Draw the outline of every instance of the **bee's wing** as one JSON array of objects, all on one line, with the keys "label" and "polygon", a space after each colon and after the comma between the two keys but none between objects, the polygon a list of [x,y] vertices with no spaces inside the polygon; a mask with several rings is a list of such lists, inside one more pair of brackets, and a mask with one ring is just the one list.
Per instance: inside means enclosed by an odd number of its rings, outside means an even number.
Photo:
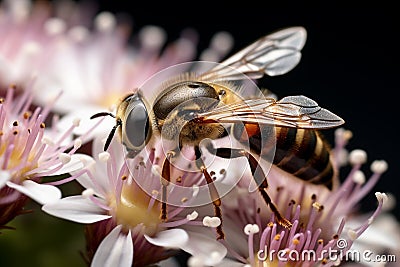
[{"label": "bee's wing", "polygon": [[208,112],[197,114],[198,121],[209,122],[232,123],[237,122],[263,124],[285,127],[311,129],[322,129],[336,127],[344,123],[343,119],[329,111],[320,107],[316,102],[311,99],[304,96],[287,96],[278,101],[272,98],[260,99],[251,99],[243,102],[230,104],[220,107]]},{"label": "bee's wing", "polygon": [[239,80],[243,79],[243,73],[253,79],[257,79],[266,74],[272,76],[284,74],[294,68],[300,60],[301,56],[300,50],[303,48],[306,40],[306,30],[302,27],[291,27],[266,35],[221,63],[217,66],[206,72],[200,76],[205,80]]}]

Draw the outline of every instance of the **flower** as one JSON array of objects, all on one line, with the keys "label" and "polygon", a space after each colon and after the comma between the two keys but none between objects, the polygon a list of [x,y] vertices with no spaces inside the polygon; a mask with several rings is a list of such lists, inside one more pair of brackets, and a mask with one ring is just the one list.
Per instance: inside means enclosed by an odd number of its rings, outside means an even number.
[{"label": "flower", "polygon": [[16,96],[18,89],[9,86],[5,97],[0,99],[0,215],[0,227],[4,227],[10,221],[19,214],[24,213],[23,208],[29,197],[41,204],[49,203],[62,197],[60,190],[51,184],[40,184],[44,177],[65,174],[84,166],[77,159],[78,154],[74,154],[85,139],[85,135],[72,141],[71,135],[73,130],[80,122],[73,121],[68,129],[60,132],[56,128],[56,117],[53,117],[52,127],[46,127],[45,121],[51,122],[49,114],[55,99],[42,108],[38,107],[31,111],[31,105],[32,95],[29,87],[22,93]]},{"label": "flower", "polygon": [[30,1],[20,0],[15,1],[3,1],[0,6],[0,84],[0,88],[6,87],[10,84],[16,84],[20,86],[25,86],[28,81],[32,79],[32,75],[38,70],[43,63],[45,47],[51,43],[51,37],[42,30],[43,24],[48,14],[45,5],[39,3],[32,7]]},{"label": "flower", "polygon": [[[387,194],[388,199],[383,206],[383,211],[370,227],[355,241],[350,251],[363,252],[366,254],[360,255],[352,255],[353,263],[344,264],[346,266],[376,266],[377,264],[381,264],[385,266],[397,266],[396,262],[400,255],[400,225],[394,215],[390,213],[390,209],[395,205],[395,197],[391,194]],[[349,219],[347,223],[350,227],[354,227],[367,218],[368,214],[360,214]]]},{"label": "flower", "polygon": [[[194,228],[203,227],[203,221],[197,221],[198,213],[194,210],[188,210],[184,207],[195,201],[198,195],[200,178],[199,173],[189,174],[173,169],[171,177],[177,179],[174,183],[186,185],[186,194],[182,194],[171,182],[168,192],[168,201],[174,203],[180,203],[180,205],[167,205],[168,215],[168,221],[160,220],[161,203],[160,198],[161,187],[160,176],[160,163],[164,158],[156,153],[160,148],[152,148],[147,159],[139,156],[132,160],[124,160],[122,145],[114,140],[111,144],[107,152],[100,152],[103,146],[103,142],[96,138],[93,145],[93,154],[97,155],[96,160],[84,159],[85,171],[80,171],[72,176],[85,188],[81,195],[65,197],[56,202],[47,204],[42,207],[43,211],[51,215],[76,222],[86,224],[87,258],[93,267],[100,263],[110,266],[145,266],[156,263],[174,255],[178,249],[182,249],[194,255],[204,257],[210,251],[215,252],[208,262],[211,266],[220,261],[226,254],[226,248],[212,237],[204,236],[194,231],[183,230],[183,226],[192,224]],[[217,226],[212,223],[211,227]]]},{"label": "flower", "polygon": [[[362,164],[366,162],[366,153],[361,150],[355,150],[347,154],[344,148],[351,133],[340,128],[336,133],[336,145],[333,151],[333,162],[338,166],[347,162],[352,163],[352,169],[342,184],[331,192],[322,186],[308,184],[276,168],[272,168],[268,175],[269,189],[271,196],[277,206],[292,223],[292,227],[288,229],[278,225],[270,209],[264,208],[265,204],[257,191],[249,194],[248,189],[250,174],[245,175],[233,191],[222,199],[222,206],[226,239],[222,242],[228,249],[227,257],[217,266],[335,266],[350,259],[346,254],[369,227],[382,210],[383,204],[387,198],[385,193],[375,193],[378,202],[378,206],[373,213],[363,217],[357,216],[355,208],[361,199],[370,192],[382,174],[387,168],[387,162],[376,160],[371,165],[372,175],[367,182],[363,173],[360,169]],[[201,258],[193,256],[189,259],[189,266],[206,266]],[[358,222],[352,221],[354,217],[358,217]]]},{"label": "flower", "polygon": [[[58,101],[54,104],[53,111],[65,115],[58,124],[60,128],[66,127],[73,118],[81,118],[81,127],[75,128],[74,133],[80,135],[95,124],[89,117],[99,111],[113,110],[118,100],[138,87],[152,75],[166,67],[195,59],[197,35],[192,29],[184,30],[180,38],[166,45],[167,35],[162,28],[152,25],[145,26],[132,35],[131,25],[126,23],[127,15],[122,19],[110,12],[104,11],[96,14],[96,8],[92,5],[66,1],[43,4],[38,3],[32,4],[28,0],[6,1],[9,10],[3,7],[5,14],[0,22],[0,33],[12,32],[12,35],[1,34],[6,37],[0,48],[0,77],[4,77],[3,84],[13,83],[24,84],[34,77],[36,81],[34,87],[34,103],[40,105],[46,104],[48,98],[63,92]],[[216,61],[225,56],[232,46],[232,38],[227,32],[220,32],[211,40],[210,47],[200,55],[200,60],[211,60]],[[114,124],[112,120],[106,120],[95,131],[101,133],[111,128]]]}]

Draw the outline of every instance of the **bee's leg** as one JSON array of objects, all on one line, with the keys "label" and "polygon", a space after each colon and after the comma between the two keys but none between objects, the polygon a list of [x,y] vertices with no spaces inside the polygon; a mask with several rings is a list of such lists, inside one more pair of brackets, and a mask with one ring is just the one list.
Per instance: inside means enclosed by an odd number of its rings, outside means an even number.
[{"label": "bee's leg", "polygon": [[216,229],[217,235],[218,233],[217,239],[224,239],[225,235],[222,229],[222,224],[223,220],[222,219],[221,204],[221,200],[218,193],[217,189],[214,184],[211,175],[209,174],[201,157],[201,152],[198,146],[195,146],[195,152],[197,161],[196,162],[198,167],[202,172],[206,180],[209,189],[211,200],[213,201],[214,209],[214,213],[215,217],[219,218],[221,223],[220,224]]},{"label": "bee's leg", "polygon": [[173,156],[174,156],[174,152],[171,151],[167,153],[167,154],[162,167],[162,179],[161,177],[162,190],[161,201],[162,199],[161,208],[161,215],[160,217],[162,221],[166,221],[167,219],[167,186],[169,185],[170,181],[170,161]]},{"label": "bee's leg", "polygon": [[207,150],[211,153],[219,157],[228,159],[242,157],[246,157],[250,166],[253,178],[258,185],[258,189],[262,196],[264,200],[270,208],[272,212],[273,212],[278,223],[286,228],[290,228],[293,224],[288,220],[280,213],[278,209],[272,201],[267,192],[268,187],[268,183],[264,172],[258,162],[256,158],[250,153],[243,149],[225,148],[214,148],[211,142],[206,145]]}]

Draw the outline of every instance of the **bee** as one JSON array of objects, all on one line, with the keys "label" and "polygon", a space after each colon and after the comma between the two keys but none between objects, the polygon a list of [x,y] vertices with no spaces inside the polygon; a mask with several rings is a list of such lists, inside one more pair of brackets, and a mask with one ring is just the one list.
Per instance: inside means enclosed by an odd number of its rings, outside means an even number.
[{"label": "bee", "polygon": [[306,30],[301,27],[290,27],[272,33],[261,38],[224,61],[199,74],[184,74],[160,86],[159,95],[148,104],[140,89],[126,96],[117,107],[116,115],[108,112],[101,112],[90,117],[94,118],[109,115],[117,120],[106,140],[104,150],[107,149],[117,129],[121,140],[127,151],[127,157],[134,158],[148,143],[152,136],[156,135],[166,140],[177,140],[175,149],[168,152],[162,166],[162,195],[161,220],[167,220],[167,187],[170,182],[170,161],[183,146],[193,147],[196,157],[197,168],[202,172],[207,183],[214,208],[215,215],[222,221],[217,228],[217,239],[223,239],[221,200],[212,178],[201,157],[200,143],[205,139],[217,140],[227,136],[233,136],[240,144],[248,144],[248,148],[216,147],[210,142],[206,142],[205,148],[217,157],[229,159],[242,157],[246,158],[259,191],[266,203],[274,214],[278,223],[287,228],[291,228],[291,222],[282,215],[268,194],[267,174],[260,165],[261,158],[307,182],[324,185],[331,189],[335,170],[330,158],[329,146],[318,130],[336,127],[344,123],[343,119],[329,111],[320,107],[314,100],[302,95],[288,96],[278,100],[268,97],[252,95],[243,99],[238,92],[242,90],[235,85],[235,81],[246,79],[255,80],[267,75],[271,76],[280,75],[288,72],[298,64],[306,38]]}]

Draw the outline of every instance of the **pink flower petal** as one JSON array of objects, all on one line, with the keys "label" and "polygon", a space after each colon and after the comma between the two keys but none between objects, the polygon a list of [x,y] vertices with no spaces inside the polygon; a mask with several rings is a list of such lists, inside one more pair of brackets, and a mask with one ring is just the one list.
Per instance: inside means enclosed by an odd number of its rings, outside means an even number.
[{"label": "pink flower petal", "polygon": [[134,251],[132,239],[130,231],[127,235],[121,233],[122,226],[118,225],[106,236],[99,246],[94,256],[91,266],[118,267],[128,267],[132,266],[133,256]]},{"label": "pink flower petal", "polygon": [[49,203],[53,203],[61,199],[62,194],[60,190],[56,187],[51,185],[47,185],[39,184],[30,180],[26,180],[20,185],[10,182],[6,182],[7,186],[16,190],[26,195],[37,202],[42,205]]},{"label": "pink flower petal", "polygon": [[72,196],[61,199],[57,202],[45,205],[42,208],[42,210],[51,215],[61,218],[76,222],[81,223],[87,224],[96,222],[110,218],[112,216],[104,215],[105,211],[90,200],[81,196]]},{"label": "pink flower petal", "polygon": [[180,248],[184,246],[188,241],[189,237],[185,230],[179,229],[169,229],[171,230],[166,230],[158,233],[156,236],[152,237],[145,235],[146,240],[152,244],[158,246],[172,248]]}]

